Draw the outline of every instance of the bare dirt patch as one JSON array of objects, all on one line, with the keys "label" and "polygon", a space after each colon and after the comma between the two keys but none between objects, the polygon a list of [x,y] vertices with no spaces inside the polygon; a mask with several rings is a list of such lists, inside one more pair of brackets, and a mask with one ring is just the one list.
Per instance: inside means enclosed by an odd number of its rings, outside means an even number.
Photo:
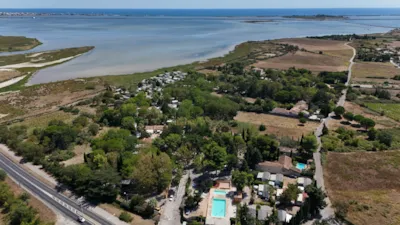
[{"label": "bare dirt patch", "polygon": [[[55,213],[42,202],[34,196],[30,195],[29,205],[36,209],[42,221],[49,222],[47,223],[56,222],[57,218]],[[5,181],[15,195],[17,196],[25,192],[22,188],[15,183],[9,178],[8,177]]]},{"label": "bare dirt patch", "polygon": [[327,164],[325,167],[325,181],[329,196],[334,203],[341,202],[347,205],[348,209],[347,219],[354,224],[366,225],[381,224],[399,224],[400,220],[400,204],[398,204],[400,200],[400,179],[398,175],[400,171],[400,151],[389,151],[385,152],[369,152],[339,153],[329,152],[327,159]]},{"label": "bare dirt patch", "polygon": [[316,72],[327,71],[331,71],[335,72],[340,71],[345,71],[348,69],[346,65],[346,61],[339,57],[330,56],[322,54],[308,52],[298,51],[295,53],[289,53],[283,56],[270,59],[264,61],[260,61],[252,65],[253,66],[266,69],[268,68],[279,69],[284,69],[282,70],[288,69],[292,67],[301,68],[307,69]]},{"label": "bare dirt patch", "polygon": [[76,145],[73,150],[73,151],[75,154],[76,155],[72,158],[63,162],[62,163],[66,166],[78,164],[80,164],[84,163],[84,156],[82,156],[86,153],[90,153],[91,151],[91,149],[89,145],[87,144],[85,145]]},{"label": "bare dirt patch", "polygon": [[299,121],[298,119],[279,116],[268,114],[261,114],[245,112],[238,112],[238,115],[234,119],[240,122],[243,122],[258,125],[264,124],[266,127],[266,133],[271,134],[282,137],[285,136],[291,137],[297,139],[301,137],[302,135],[306,135],[313,132],[317,128],[319,124],[314,122],[308,122],[303,126],[299,126]]}]

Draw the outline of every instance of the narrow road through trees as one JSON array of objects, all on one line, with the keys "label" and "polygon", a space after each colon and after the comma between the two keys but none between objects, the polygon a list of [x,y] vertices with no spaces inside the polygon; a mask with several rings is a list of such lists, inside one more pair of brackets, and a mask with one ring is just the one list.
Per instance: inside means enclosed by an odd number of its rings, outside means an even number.
[{"label": "narrow road through trees", "polygon": [[[318,146],[317,150],[313,155],[314,160],[315,164],[315,172],[314,179],[316,180],[317,186],[321,188],[325,193],[326,191],[324,181],[322,164],[321,159],[321,154],[320,152],[322,144],[321,142],[322,130],[325,124],[327,126],[328,121],[332,119],[333,116],[335,116],[334,112],[331,112],[326,119],[323,120],[320,125],[315,132],[316,137],[318,142]],[[334,210],[331,203],[328,197],[325,199],[327,206],[321,212],[322,219],[326,219],[334,216]],[[356,49],[349,45],[349,43],[344,44],[348,46],[353,49],[353,55],[349,62],[350,62],[348,73],[348,78],[345,84],[347,88],[350,84],[352,75],[352,68],[354,64],[354,60],[356,56]],[[346,98],[347,93],[347,89],[342,91],[342,95],[337,102],[337,106],[344,106]]]}]

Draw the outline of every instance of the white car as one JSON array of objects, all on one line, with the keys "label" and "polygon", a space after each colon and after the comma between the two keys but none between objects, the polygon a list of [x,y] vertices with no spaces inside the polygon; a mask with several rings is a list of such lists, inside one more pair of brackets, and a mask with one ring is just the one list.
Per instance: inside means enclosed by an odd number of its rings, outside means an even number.
[{"label": "white car", "polygon": [[170,195],[169,200],[169,201],[173,201],[173,195]]},{"label": "white car", "polygon": [[82,223],[86,222],[85,218],[84,218],[81,216],[80,216],[77,218],[78,222]]}]

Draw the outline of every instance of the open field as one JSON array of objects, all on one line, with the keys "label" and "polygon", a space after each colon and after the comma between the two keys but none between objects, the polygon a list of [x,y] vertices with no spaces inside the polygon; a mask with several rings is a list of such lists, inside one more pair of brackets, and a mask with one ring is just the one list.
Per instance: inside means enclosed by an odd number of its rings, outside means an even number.
[{"label": "open field", "polygon": [[76,155],[72,158],[68,160],[61,162],[66,166],[78,164],[80,164],[84,163],[84,156],[82,156],[86,153],[90,153],[91,152],[91,148],[88,143],[84,145],[76,145],[73,150],[73,151],[75,154]]},{"label": "open field", "polygon": [[37,46],[42,44],[41,42],[34,38],[29,38],[21,36],[0,36],[0,52],[6,52],[23,51],[32,49],[36,47]]},{"label": "open field", "polygon": [[352,49],[345,45],[346,42],[342,41],[328,40],[319,39],[301,38],[290,38],[286,39],[280,39],[275,42],[286,44],[294,45],[299,47],[300,49],[303,48],[309,51],[317,52],[321,51],[334,50],[350,50]]},{"label": "open field", "polygon": [[366,106],[370,109],[374,111],[379,113],[383,111],[387,116],[397,121],[400,121],[400,104],[392,103],[365,103]]},{"label": "open field", "polygon": [[400,151],[388,151],[386,152],[369,152],[339,153],[329,152],[327,158],[327,164],[325,168],[325,181],[329,196],[334,204],[339,202],[348,207],[347,220],[356,225],[395,224],[400,224],[400,191],[400,179],[398,175],[400,171]]},{"label": "open field", "polygon": [[[400,75],[400,69],[397,69],[393,64],[389,63],[366,62],[365,62],[358,62],[354,64],[353,69],[353,81],[357,82],[358,81],[362,81],[381,82],[385,81],[384,79],[388,79],[392,78],[396,75]],[[370,78],[368,77],[378,77],[382,78],[382,79]]]},{"label": "open field", "polygon": [[[29,205],[36,209],[40,217],[41,221],[43,221],[50,224],[56,222],[57,218],[56,214],[41,201],[35,197],[31,195],[30,196]],[[11,190],[14,194],[16,196],[20,195],[25,192],[22,188],[9,178],[6,178],[6,181],[5,181],[10,188]]]},{"label": "open field", "polygon": [[299,122],[298,119],[279,116],[268,114],[261,114],[246,112],[238,112],[238,115],[234,118],[236,121],[248,123],[258,125],[264,124],[266,127],[266,133],[271,134],[282,137],[285,136],[291,137],[297,139],[304,135],[311,133],[317,128],[319,124],[315,122],[308,122],[303,126],[299,126]]},{"label": "open field", "polygon": [[346,60],[342,59],[344,58],[330,56],[322,54],[300,51],[295,52],[297,53],[290,53],[283,56],[270,59],[264,61],[260,61],[252,65],[253,66],[266,69],[270,68],[277,69],[284,69],[282,70],[288,69],[292,67],[308,69],[314,72],[329,71],[336,72],[340,71],[344,71],[348,70]]}]

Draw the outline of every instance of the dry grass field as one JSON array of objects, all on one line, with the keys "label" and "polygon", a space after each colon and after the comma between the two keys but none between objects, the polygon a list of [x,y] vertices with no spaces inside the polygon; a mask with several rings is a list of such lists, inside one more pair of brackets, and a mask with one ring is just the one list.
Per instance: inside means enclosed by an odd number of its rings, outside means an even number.
[{"label": "dry grass field", "polygon": [[358,78],[365,78],[362,80],[365,81],[367,77],[368,78],[373,82],[381,81],[383,80],[370,78],[368,77],[372,77],[392,78],[396,75],[400,75],[400,69],[397,69],[393,64],[389,63],[366,62],[365,62],[358,62],[354,64],[353,71],[353,81],[358,81]]},{"label": "dry grass field", "polygon": [[254,64],[255,67],[268,69],[268,68],[279,69],[284,69],[282,70],[288,69],[292,67],[308,69],[314,72],[329,71],[335,72],[340,71],[345,71],[348,69],[345,60],[339,57],[335,57],[322,54],[308,52],[298,51],[295,53],[290,53],[283,56],[270,59],[264,61],[260,61]]},{"label": "dry grass field", "polygon": [[297,46],[301,49],[302,48],[306,49],[309,51],[317,52],[321,51],[338,50],[352,50],[347,46],[344,44],[347,43],[342,41],[328,40],[319,39],[299,38],[292,38],[290,39],[280,39],[276,41],[279,43],[293,45]]},{"label": "dry grass field", "polygon": [[400,224],[400,178],[398,175],[400,172],[400,151],[388,151],[386,152],[369,152],[339,153],[329,152],[327,159],[327,164],[325,167],[325,181],[329,196],[333,203],[342,203],[344,208],[348,208],[346,219],[356,225],[374,225],[379,224],[383,225]]},{"label": "dry grass field", "polygon": [[0,123],[3,120],[9,120],[15,118],[25,118],[35,116],[46,113],[57,111],[59,106],[70,104],[83,99],[91,98],[104,89],[104,84],[101,82],[97,82],[94,80],[89,82],[85,81],[79,81],[69,80],[60,82],[46,84],[27,87],[19,91],[0,95],[0,114],[8,114],[8,116],[0,119]]},{"label": "dry grass field", "polygon": [[305,135],[313,132],[317,128],[319,124],[315,122],[308,122],[303,126],[299,126],[299,122],[298,119],[278,116],[269,114],[261,114],[246,112],[238,112],[238,115],[234,118],[236,121],[248,123],[258,125],[264,124],[266,127],[266,133],[271,134],[282,137],[285,136],[291,137],[295,139],[301,138],[303,134]]}]

